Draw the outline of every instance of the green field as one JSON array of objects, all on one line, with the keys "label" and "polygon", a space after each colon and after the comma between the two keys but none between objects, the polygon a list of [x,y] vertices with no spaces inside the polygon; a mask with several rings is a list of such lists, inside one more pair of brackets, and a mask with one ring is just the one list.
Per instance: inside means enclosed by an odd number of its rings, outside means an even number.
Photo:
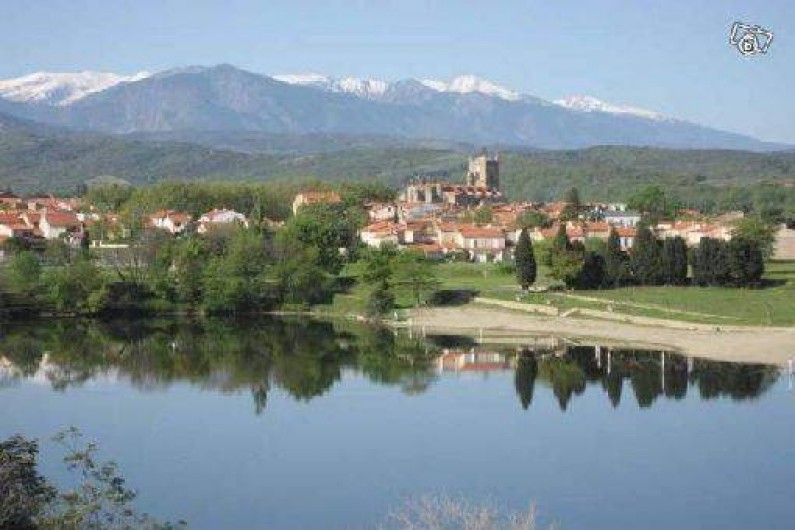
[{"label": "green field", "polygon": [[[630,315],[726,325],[764,325],[787,326],[795,325],[795,261],[768,263],[765,277],[769,286],[759,289],[680,287],[627,287],[612,289],[564,292],[551,292],[522,294],[512,274],[507,273],[497,264],[442,263],[434,267],[443,290],[473,290],[478,296],[557,306],[563,311],[574,308],[588,308]],[[336,295],[333,306],[324,306],[324,310],[345,313],[362,313],[371,288],[357,283],[348,292]],[[536,285],[547,286],[551,281],[542,267]],[[398,305],[403,308],[411,307],[411,300],[404,296],[398,296]],[[352,278],[359,276],[355,266],[347,271]]]}]

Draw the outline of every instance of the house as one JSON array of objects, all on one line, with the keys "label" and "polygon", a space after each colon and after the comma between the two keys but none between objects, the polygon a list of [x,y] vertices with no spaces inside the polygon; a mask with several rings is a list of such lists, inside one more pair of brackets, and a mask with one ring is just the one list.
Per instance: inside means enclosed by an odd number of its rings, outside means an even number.
[{"label": "house", "polygon": [[44,209],[41,213],[39,224],[39,228],[43,236],[47,239],[57,239],[67,235],[73,235],[82,231],[82,225],[75,214],[71,212]]},{"label": "house", "polygon": [[153,227],[165,230],[173,234],[178,234],[184,232],[191,220],[191,216],[185,213],[168,210],[161,210],[149,216],[149,222]]},{"label": "house", "polygon": [[364,206],[368,213],[370,220],[374,222],[381,221],[394,220],[398,215],[398,208],[396,204],[388,203],[370,203]]},{"label": "house", "polygon": [[602,214],[604,221],[613,226],[618,227],[636,227],[641,221],[641,215],[639,212],[631,211],[618,211],[608,210]]},{"label": "house", "polygon": [[359,237],[363,243],[371,247],[379,248],[383,245],[387,244],[398,245],[399,241],[399,226],[395,223],[391,221],[380,221],[371,224],[360,230]]},{"label": "house", "polygon": [[616,230],[618,234],[620,241],[621,249],[626,251],[632,248],[634,244],[635,239],[637,230],[633,227],[617,227]]},{"label": "house", "polygon": [[333,204],[341,202],[341,196],[336,192],[331,191],[323,192],[318,192],[314,191],[310,192],[299,193],[294,199],[292,206],[293,214],[297,214],[298,211],[302,206],[316,204]]},{"label": "house", "polygon": [[249,226],[249,222],[245,215],[236,211],[224,209],[215,209],[204,214],[199,218],[197,232],[203,234],[216,227],[223,225],[241,225],[247,228]]},{"label": "house", "polygon": [[0,237],[6,238],[17,237],[32,237],[34,234],[34,229],[30,227],[15,213],[0,212]]},{"label": "house", "polygon": [[453,240],[457,248],[465,251],[473,261],[481,262],[494,261],[503,261],[504,253],[506,246],[506,238],[504,233],[500,228],[465,225],[458,227]]}]

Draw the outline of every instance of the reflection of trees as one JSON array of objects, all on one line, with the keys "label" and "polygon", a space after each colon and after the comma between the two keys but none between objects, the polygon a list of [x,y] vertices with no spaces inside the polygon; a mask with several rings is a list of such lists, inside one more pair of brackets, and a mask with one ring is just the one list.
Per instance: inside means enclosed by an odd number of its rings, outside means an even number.
[{"label": "reflection of trees", "polygon": [[226,392],[250,390],[257,414],[265,409],[272,384],[276,384],[296,399],[309,400],[326,392],[340,379],[344,367],[357,368],[375,383],[400,386],[406,393],[421,393],[434,381],[431,369],[432,352],[422,343],[381,330],[352,325],[342,332],[329,323],[302,319],[263,319],[251,321],[203,320],[199,322],[169,320],[124,322],[64,321],[39,322],[30,328],[24,326],[12,327],[1,343],[0,354],[13,364],[16,372],[28,377],[43,369],[55,390],[78,385],[99,374],[108,372],[127,379],[139,389],[146,390],[166,387],[175,382],[186,381],[201,387]]},{"label": "reflection of trees", "polygon": [[771,367],[757,364],[737,364],[722,362],[713,362],[701,360],[694,360],[693,369],[690,375],[690,382],[698,386],[700,396],[704,399],[711,399],[725,396],[737,400],[755,398],[768,389],[778,378],[778,371]]},{"label": "reflection of trees", "polygon": [[515,374],[515,387],[523,409],[528,409],[532,402],[535,384],[535,380],[538,372],[538,364],[535,358],[530,355],[520,355],[517,364]]},{"label": "reflection of trees", "polygon": [[387,328],[377,327],[362,328],[357,336],[356,351],[356,367],[373,382],[390,385],[399,385],[404,393],[411,395],[423,393],[432,384],[436,377],[431,370],[431,364],[437,349],[417,338],[413,339],[405,335],[397,335]]},{"label": "reflection of trees", "polygon": [[575,346],[567,348],[563,355],[533,357],[531,352],[523,352],[517,359],[515,378],[516,390],[523,408],[529,407],[532,401],[535,378],[539,377],[549,384],[562,409],[566,410],[573,395],[581,394],[589,383],[599,383],[614,407],[620,403],[624,381],[629,380],[639,407],[643,408],[650,407],[660,395],[675,399],[682,399],[686,396],[689,385],[698,385],[700,398],[707,399],[725,396],[740,400],[757,397],[768,389],[777,379],[779,373],[775,367],[760,365],[745,365],[704,360],[690,360],[680,355],[668,353]]},{"label": "reflection of trees", "polygon": [[544,360],[540,365],[538,371],[539,377],[549,382],[552,386],[553,392],[559,403],[561,410],[566,411],[569,402],[574,394],[581,394],[586,389],[586,382],[585,373],[581,367],[574,361],[561,358],[555,357]]}]

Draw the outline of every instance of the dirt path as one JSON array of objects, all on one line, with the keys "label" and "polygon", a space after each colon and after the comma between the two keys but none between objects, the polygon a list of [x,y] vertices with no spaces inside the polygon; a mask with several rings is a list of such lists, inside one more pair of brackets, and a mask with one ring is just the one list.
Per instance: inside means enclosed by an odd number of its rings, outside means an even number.
[{"label": "dirt path", "polygon": [[426,331],[441,331],[480,335],[487,339],[489,334],[504,335],[509,332],[539,335],[548,334],[572,337],[623,341],[638,345],[668,349],[699,357],[740,362],[755,362],[786,365],[788,360],[795,359],[795,328],[721,326],[718,332],[715,327],[688,323],[679,328],[633,324],[593,319],[531,315],[503,308],[470,305],[454,308],[435,308],[416,311],[412,314],[410,325],[414,327],[425,327]]}]

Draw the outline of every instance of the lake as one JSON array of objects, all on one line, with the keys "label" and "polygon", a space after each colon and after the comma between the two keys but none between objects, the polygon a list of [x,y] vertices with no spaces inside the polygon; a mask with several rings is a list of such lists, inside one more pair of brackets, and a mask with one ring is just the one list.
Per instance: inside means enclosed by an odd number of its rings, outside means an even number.
[{"label": "lake", "polygon": [[193,529],[341,529],[375,528],[406,502],[421,496],[447,495],[509,512],[522,511],[535,502],[540,522],[566,529],[794,528],[795,519],[795,398],[791,375],[772,366],[724,363],[687,358],[668,352],[636,351],[538,336],[516,346],[479,344],[461,336],[420,337],[341,322],[328,323],[303,319],[270,319],[235,323],[225,321],[108,323],[69,320],[4,327],[0,341],[0,438],[19,433],[42,440],[42,472],[60,482],[67,480],[58,449],[48,438],[70,425],[101,445],[102,456],[117,461],[130,485],[139,490],[138,507],[162,520],[186,520]]}]

